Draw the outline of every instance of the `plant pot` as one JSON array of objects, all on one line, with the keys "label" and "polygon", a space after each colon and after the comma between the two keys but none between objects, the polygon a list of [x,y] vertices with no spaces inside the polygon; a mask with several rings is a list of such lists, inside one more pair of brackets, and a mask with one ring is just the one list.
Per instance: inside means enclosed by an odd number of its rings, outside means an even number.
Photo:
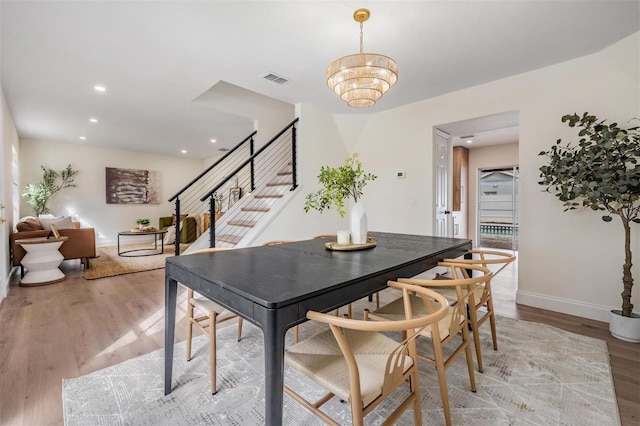
[{"label": "plant pot", "polygon": [[621,315],[621,310],[612,310],[610,317],[610,331],[613,336],[621,340],[634,343],[640,343],[640,314],[631,313],[631,317],[625,317]]},{"label": "plant pot", "polygon": [[356,202],[353,206],[350,213],[350,222],[351,240],[352,244],[362,244],[366,243],[367,239],[367,218],[364,206],[361,202]]}]

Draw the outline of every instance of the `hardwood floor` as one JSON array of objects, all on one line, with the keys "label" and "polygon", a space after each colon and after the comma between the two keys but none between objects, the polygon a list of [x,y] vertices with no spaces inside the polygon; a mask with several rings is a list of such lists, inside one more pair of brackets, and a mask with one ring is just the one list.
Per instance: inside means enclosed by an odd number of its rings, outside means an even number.
[{"label": "hardwood floor", "polygon": [[[77,377],[163,347],[164,311],[164,269],[89,281],[82,279],[82,271],[78,261],[69,261],[62,264],[68,280],[53,285],[27,288],[12,285],[8,296],[0,309],[0,425],[46,425],[63,423],[62,398],[62,379]],[[517,269],[515,265],[500,274],[493,282],[496,311],[501,315],[549,324],[573,332],[605,340],[608,344],[619,408],[623,425],[637,425],[640,418],[640,345],[623,342],[611,337],[608,330],[608,324],[548,311],[516,305],[513,299]],[[185,307],[186,291],[179,290],[176,334],[179,341],[186,337]]]}]

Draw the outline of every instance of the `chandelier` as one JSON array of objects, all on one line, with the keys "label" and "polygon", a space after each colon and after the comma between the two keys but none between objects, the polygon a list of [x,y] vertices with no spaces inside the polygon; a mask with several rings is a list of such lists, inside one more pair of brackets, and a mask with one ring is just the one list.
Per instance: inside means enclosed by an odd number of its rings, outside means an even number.
[{"label": "chandelier", "polygon": [[329,88],[351,107],[361,108],[373,106],[380,97],[397,82],[398,74],[398,68],[396,62],[387,56],[370,53],[363,53],[363,23],[369,19],[370,13],[368,9],[360,8],[353,13],[354,20],[360,24],[360,53],[351,55],[345,56],[333,62],[328,66],[326,75]]}]

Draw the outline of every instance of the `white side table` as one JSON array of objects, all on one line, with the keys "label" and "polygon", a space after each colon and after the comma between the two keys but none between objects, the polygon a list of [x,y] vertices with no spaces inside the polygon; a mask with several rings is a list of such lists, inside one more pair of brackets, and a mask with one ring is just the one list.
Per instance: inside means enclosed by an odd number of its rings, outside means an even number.
[{"label": "white side table", "polygon": [[66,277],[59,267],[64,258],[58,249],[69,238],[66,236],[62,236],[58,238],[51,238],[41,237],[16,240],[16,243],[22,246],[26,253],[21,262],[23,266],[27,269],[27,272],[21,280],[19,286],[34,286],[50,284],[63,281]]}]

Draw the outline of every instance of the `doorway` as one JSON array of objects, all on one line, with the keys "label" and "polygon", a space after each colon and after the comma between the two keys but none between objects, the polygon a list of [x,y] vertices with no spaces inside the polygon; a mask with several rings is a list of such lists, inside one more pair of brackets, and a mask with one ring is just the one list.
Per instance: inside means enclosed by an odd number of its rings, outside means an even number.
[{"label": "doorway", "polygon": [[478,247],[504,249],[517,251],[519,239],[518,189],[519,185],[519,167],[517,165],[510,167],[478,169],[478,192],[477,196],[478,202],[477,227]]}]

